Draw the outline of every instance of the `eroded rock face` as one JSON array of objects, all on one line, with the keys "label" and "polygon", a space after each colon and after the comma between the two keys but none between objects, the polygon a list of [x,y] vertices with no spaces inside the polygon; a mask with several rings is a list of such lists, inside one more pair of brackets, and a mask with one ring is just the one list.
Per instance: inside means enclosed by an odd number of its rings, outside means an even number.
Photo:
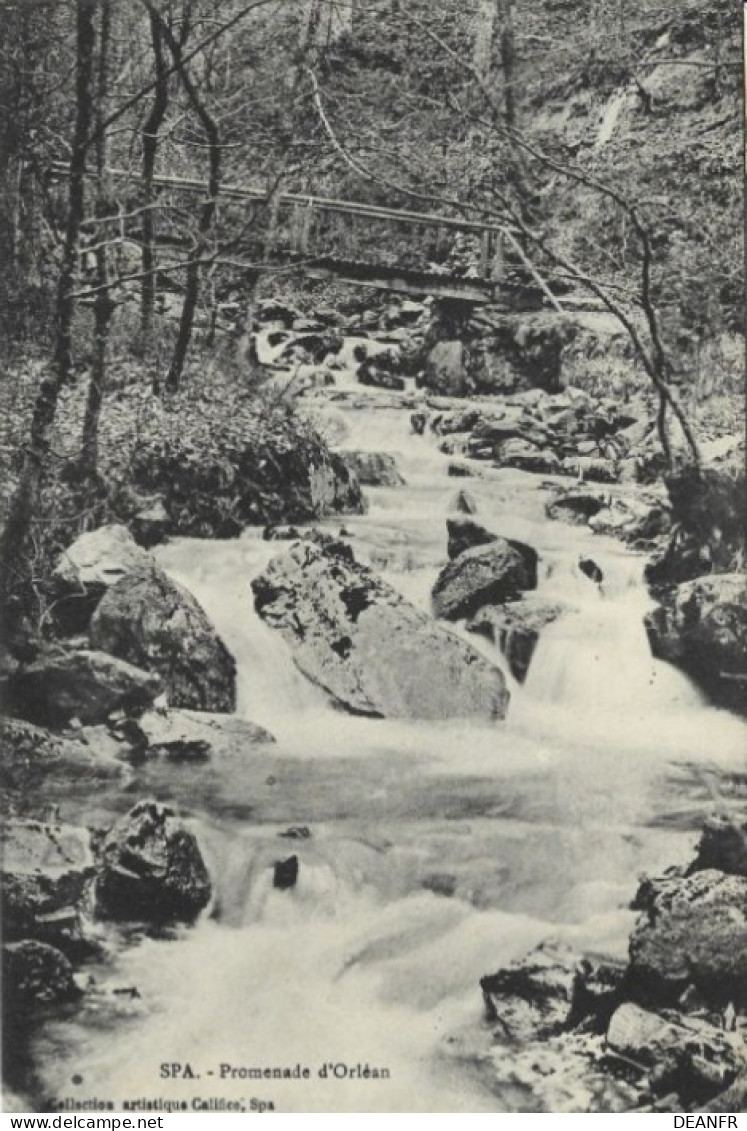
[{"label": "eroded rock face", "polygon": [[59,647],[44,652],[31,664],[19,670],[8,680],[9,700],[14,713],[35,723],[53,726],[63,725],[76,718],[86,725],[101,722],[114,710],[138,711],[147,708],[164,689],[159,676],[112,654],[110,650],[67,649]]},{"label": "eroded rock face", "polygon": [[454,620],[473,615],[483,606],[517,599],[524,590],[531,589],[536,585],[536,564],[533,576],[526,556],[505,539],[499,537],[492,543],[464,551],[441,571],[432,591],[433,608],[437,617]]},{"label": "eroded rock face", "polygon": [[100,849],[100,862],[95,887],[97,913],[103,917],[119,920],[144,920],[155,923],[192,920],[209,903],[212,888],[208,871],[195,836],[170,807],[151,801],[141,801],[110,829]]},{"label": "eroded rock face", "polygon": [[347,546],[325,548],[301,542],[270,563],[265,573],[252,582],[257,611],[270,626],[278,629],[291,648],[298,668],[348,710],[365,715],[406,718],[503,717],[509,700],[501,673],[475,650],[434,623],[428,615],[413,606],[367,568],[358,564]]},{"label": "eroded rock face", "polygon": [[644,1006],[672,1006],[677,1004],[685,990],[692,986],[706,1003],[723,1009],[730,1003],[743,1006],[747,997],[747,878],[723,873],[714,869],[705,869],[688,876],[676,873],[642,882],[633,905],[644,913],[631,937],[629,977],[631,997]]},{"label": "eroded rock face", "polygon": [[744,694],[747,687],[747,579],[740,573],[706,575],[677,586],[665,602],[646,617],[646,628],[653,654],[680,666],[690,673],[718,699],[735,706],[744,705]]},{"label": "eroded rock face", "polygon": [[234,711],[236,698],[235,662],[195,598],[151,562],[132,570],[105,593],[91,621],[90,638],[93,646],[159,675],[171,706],[210,711]]}]

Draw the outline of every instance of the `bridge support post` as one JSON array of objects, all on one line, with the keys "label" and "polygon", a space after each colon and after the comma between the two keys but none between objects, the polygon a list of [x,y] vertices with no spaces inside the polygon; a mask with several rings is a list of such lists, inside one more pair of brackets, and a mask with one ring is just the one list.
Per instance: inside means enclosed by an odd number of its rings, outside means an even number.
[{"label": "bridge support post", "polygon": [[479,270],[479,274],[481,278],[485,279],[490,277],[491,269],[492,233],[488,228],[482,232]]},{"label": "bridge support post", "polygon": [[505,270],[504,245],[503,232],[499,231],[494,234],[494,250],[490,273],[490,278],[495,281],[500,281],[504,278]]},{"label": "bridge support post", "polygon": [[314,205],[310,198],[304,208],[301,223],[299,252],[304,256],[308,255],[312,235],[314,214]]}]

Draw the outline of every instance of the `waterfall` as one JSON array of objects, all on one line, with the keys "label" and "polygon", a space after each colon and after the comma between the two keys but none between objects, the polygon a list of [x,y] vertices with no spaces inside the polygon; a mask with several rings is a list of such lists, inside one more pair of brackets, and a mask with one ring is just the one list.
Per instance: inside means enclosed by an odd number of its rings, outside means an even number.
[{"label": "waterfall", "polygon": [[[515,1093],[494,1094],[484,1058],[461,1053],[460,1035],[481,1033],[480,977],[514,960],[547,936],[565,938],[579,947],[623,955],[627,944],[636,876],[689,858],[695,828],[712,799],[702,800],[685,773],[675,789],[672,769],[690,763],[707,773],[744,766],[744,730],[739,720],[708,706],[686,676],[651,657],[642,622],[648,603],[641,558],[580,527],[548,522],[537,477],[514,471],[490,471],[467,482],[446,477],[447,461],[425,437],[410,436],[406,414],[388,408],[342,412],[346,446],[394,451],[408,485],[401,489],[371,489],[369,514],[324,522],[332,532],[345,525],[358,558],[372,563],[406,596],[424,609],[446,554],[446,520],[456,490],[466,485],[488,530],[535,545],[541,558],[537,601],[560,605],[562,615],[542,632],[524,686],[514,686],[508,718],[497,724],[362,719],[341,714],[294,666],[288,646],[254,612],[250,581],[284,545],[264,542],[256,532],[222,543],[179,538],[156,551],[161,566],[196,595],[238,661],[239,712],[273,731],[276,747],[240,749],[206,764],[140,768],[137,787],[173,797],[192,811],[217,885],[214,906],[193,929],[116,950],[115,964],[92,969],[100,983],[138,987],[135,1001],[93,998],[79,1013],[41,1028],[35,1051],[48,1095],[67,1096],[71,1075],[82,1072],[88,1094],[120,1099],[155,1096],[177,1103],[215,1095],[246,1106],[263,1097],[284,1112],[495,1112],[522,1109]],[[242,1068],[309,1069],[309,1079],[249,1080]],[[298,856],[298,882],[284,891],[274,886],[275,864]],[[200,1080],[159,1079],[163,1059],[191,1063]],[[592,559],[602,574],[597,583],[578,567],[580,559]],[[477,647],[499,660],[490,643],[474,638]],[[378,1076],[350,1077],[367,1066]]]}]

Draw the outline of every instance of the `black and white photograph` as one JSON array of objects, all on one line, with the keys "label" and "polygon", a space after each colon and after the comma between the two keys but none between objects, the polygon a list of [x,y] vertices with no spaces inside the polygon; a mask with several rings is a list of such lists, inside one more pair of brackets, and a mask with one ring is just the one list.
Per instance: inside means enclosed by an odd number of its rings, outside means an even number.
[{"label": "black and white photograph", "polygon": [[2,908],[2,1105],[5,1113],[132,1117],[120,1126],[165,1127],[177,1113],[666,1113],[706,1128],[709,1113],[742,1113],[747,1101],[747,595],[745,459],[745,272],[744,11],[738,0],[0,0],[0,857]]}]

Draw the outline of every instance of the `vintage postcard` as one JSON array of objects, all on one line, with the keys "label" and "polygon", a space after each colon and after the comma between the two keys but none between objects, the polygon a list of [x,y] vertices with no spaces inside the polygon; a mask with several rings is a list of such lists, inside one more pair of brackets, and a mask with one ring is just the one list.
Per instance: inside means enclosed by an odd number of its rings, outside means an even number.
[{"label": "vintage postcard", "polygon": [[743,14],[733,0],[99,0],[1,0],[0,505],[3,1108],[6,1112],[155,1117],[173,1113],[724,1113],[744,1110],[747,1019],[747,590],[745,578]]}]

